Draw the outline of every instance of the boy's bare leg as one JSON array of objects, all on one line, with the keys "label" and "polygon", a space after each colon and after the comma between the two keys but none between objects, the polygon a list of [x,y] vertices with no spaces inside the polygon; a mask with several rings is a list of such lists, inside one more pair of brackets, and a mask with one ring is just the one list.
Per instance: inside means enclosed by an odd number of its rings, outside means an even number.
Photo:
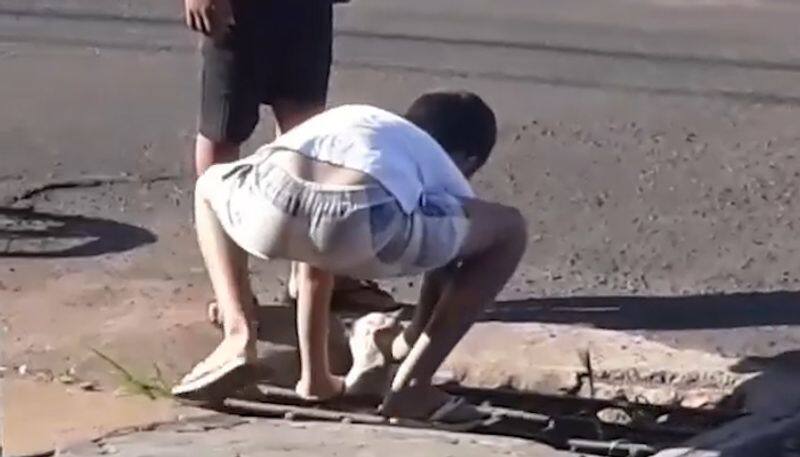
[{"label": "boy's bare leg", "polygon": [[471,221],[470,230],[460,256],[462,263],[445,281],[439,301],[433,308],[432,315],[401,365],[392,383],[391,390],[384,401],[383,410],[384,415],[412,418],[426,418],[448,400],[449,396],[431,385],[431,380],[436,370],[475,321],[484,307],[493,301],[514,272],[523,254],[527,239],[526,230],[523,218],[516,209],[472,199],[464,204]]},{"label": "boy's bare leg", "polygon": [[235,357],[244,355],[251,360],[255,360],[255,317],[253,305],[253,295],[248,277],[246,253],[232,241],[224,231],[209,203],[202,178],[196,187],[195,208],[197,235],[199,244],[218,304],[219,310],[224,317],[222,324],[224,334],[223,341],[201,364],[210,367],[222,365]]},{"label": "boy's bare leg", "polygon": [[301,376],[296,387],[298,394],[305,398],[323,400],[334,397],[342,393],[344,386],[342,378],[331,375],[329,364],[328,339],[329,327],[330,303],[335,279],[332,274],[304,263],[296,262],[298,288],[297,311],[297,330],[301,364]]}]

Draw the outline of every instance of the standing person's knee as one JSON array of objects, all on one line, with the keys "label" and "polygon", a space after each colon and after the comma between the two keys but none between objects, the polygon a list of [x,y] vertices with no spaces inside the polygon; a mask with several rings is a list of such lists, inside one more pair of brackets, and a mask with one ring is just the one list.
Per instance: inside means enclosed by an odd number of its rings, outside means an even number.
[{"label": "standing person's knee", "polygon": [[218,159],[227,159],[231,156],[238,155],[240,143],[231,141],[212,139],[206,137],[201,134],[197,136],[197,146],[198,152],[203,153]]},{"label": "standing person's knee", "polygon": [[306,102],[287,99],[274,100],[272,104],[273,111],[275,116],[278,129],[278,133],[283,133],[293,128],[308,119],[324,110],[324,101],[319,102],[315,101]]},{"label": "standing person's knee", "polygon": [[195,148],[195,163],[197,176],[202,176],[210,166],[220,163],[230,162],[236,160],[239,155],[239,143],[215,139],[208,137],[201,133],[197,136]]}]

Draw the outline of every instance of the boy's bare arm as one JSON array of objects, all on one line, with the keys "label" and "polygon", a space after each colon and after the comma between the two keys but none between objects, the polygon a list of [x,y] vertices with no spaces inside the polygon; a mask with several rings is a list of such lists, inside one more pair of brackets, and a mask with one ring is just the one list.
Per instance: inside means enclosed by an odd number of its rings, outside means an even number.
[{"label": "boy's bare arm", "polygon": [[433,306],[438,302],[442,294],[445,285],[454,272],[458,267],[458,260],[442,267],[428,272],[424,275],[418,302],[418,306],[424,307]]},{"label": "boy's bare arm", "polygon": [[445,266],[428,272],[424,275],[417,307],[411,322],[404,331],[401,338],[397,338],[392,344],[392,356],[398,360],[403,359],[422,333],[434,310],[441,298],[454,273],[458,270],[460,262],[456,260]]}]

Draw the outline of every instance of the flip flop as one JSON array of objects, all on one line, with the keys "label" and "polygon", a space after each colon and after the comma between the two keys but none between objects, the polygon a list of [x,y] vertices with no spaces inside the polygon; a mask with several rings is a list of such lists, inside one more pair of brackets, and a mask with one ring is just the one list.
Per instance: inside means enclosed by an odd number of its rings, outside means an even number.
[{"label": "flip flop", "polygon": [[182,379],[171,391],[172,395],[180,399],[195,401],[220,401],[246,384],[251,377],[252,367],[245,356],[238,356],[222,365],[195,373],[197,367]]},{"label": "flip flop", "polygon": [[479,427],[492,425],[500,419],[491,414],[487,414],[483,417],[469,420],[455,420],[450,416],[456,411],[466,405],[475,408],[474,405],[469,404],[463,397],[456,397],[454,396],[438,408],[425,420],[390,417],[389,422],[394,425],[418,428],[430,428],[453,432],[468,432],[474,430]]}]

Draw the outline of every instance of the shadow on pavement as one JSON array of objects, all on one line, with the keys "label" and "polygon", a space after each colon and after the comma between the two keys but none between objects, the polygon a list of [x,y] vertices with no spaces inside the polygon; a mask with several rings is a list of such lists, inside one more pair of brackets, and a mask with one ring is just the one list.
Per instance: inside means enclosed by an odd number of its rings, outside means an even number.
[{"label": "shadow on pavement", "polygon": [[0,258],[52,258],[87,257],[127,251],[143,245],[154,243],[158,239],[152,232],[139,227],[106,219],[41,212],[25,209],[8,208],[0,207]]},{"label": "shadow on pavement", "polygon": [[779,291],[775,292],[705,295],[667,297],[663,296],[608,296],[529,299],[499,302],[485,313],[483,320],[506,322],[581,323],[608,329],[641,329],[664,330],[733,328],[739,327],[790,325],[800,325],[800,292]]},{"label": "shadow on pavement", "polygon": [[[730,370],[736,373],[747,374],[754,374],[755,376],[738,386],[727,401],[733,404],[739,403],[742,408],[757,414],[780,414],[784,411],[794,412],[800,416],[800,348],[794,350],[783,352],[772,357],[751,356],[738,361]],[[800,437],[800,428],[797,435]]]},{"label": "shadow on pavement", "polygon": [[800,372],[800,350],[781,353],[773,357],[752,357],[744,359],[731,368],[734,372],[756,374],[752,378],[738,386],[729,398],[723,401],[728,407],[735,406],[749,414],[693,438],[682,447],[666,450],[654,457],[752,457],[759,456],[782,457],[797,457],[800,453]]}]

